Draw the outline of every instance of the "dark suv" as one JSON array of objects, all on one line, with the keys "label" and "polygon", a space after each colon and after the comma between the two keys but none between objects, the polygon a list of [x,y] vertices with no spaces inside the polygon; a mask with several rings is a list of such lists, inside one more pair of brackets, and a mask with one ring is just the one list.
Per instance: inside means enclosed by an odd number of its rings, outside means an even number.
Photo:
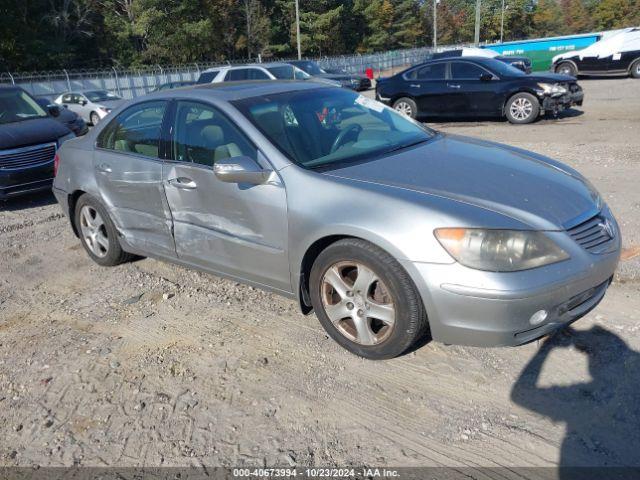
[{"label": "dark suv", "polygon": [[54,172],[54,158],[57,150],[64,141],[75,138],[75,134],[62,124],[53,118],[59,112],[53,106],[50,112],[42,108],[34,98],[21,88],[13,86],[0,86],[0,201],[17,195],[51,188]]}]

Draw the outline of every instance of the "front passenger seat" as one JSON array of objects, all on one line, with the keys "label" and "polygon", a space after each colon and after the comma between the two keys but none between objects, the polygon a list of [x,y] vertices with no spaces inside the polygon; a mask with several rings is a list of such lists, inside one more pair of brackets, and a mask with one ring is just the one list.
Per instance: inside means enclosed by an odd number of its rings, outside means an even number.
[{"label": "front passenger seat", "polygon": [[205,145],[209,146],[209,148],[215,146],[213,158],[214,163],[220,160],[243,155],[237,144],[232,142],[228,143],[225,143],[225,138],[223,129],[219,126],[215,125],[208,125],[202,129],[201,135]]}]

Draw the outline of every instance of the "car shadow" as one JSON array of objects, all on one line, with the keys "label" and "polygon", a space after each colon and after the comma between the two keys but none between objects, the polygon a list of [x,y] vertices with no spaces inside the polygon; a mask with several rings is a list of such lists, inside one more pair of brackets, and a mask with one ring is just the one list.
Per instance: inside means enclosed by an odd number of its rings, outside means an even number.
[{"label": "car shadow", "polygon": [[[566,433],[561,446],[558,475],[562,479],[585,478],[585,467],[589,467],[589,479],[593,473],[602,478],[614,478],[611,467],[634,468],[634,472],[640,473],[640,437],[640,353],[633,350],[616,334],[598,325],[587,331],[579,331],[568,328],[547,339],[521,373],[512,389],[511,398],[513,402],[538,414],[546,416],[554,422],[565,422]],[[591,377],[590,381],[568,385],[541,387],[537,385],[544,364],[550,352],[558,348],[572,348],[575,352],[586,356]]]},{"label": "car shadow", "polygon": [[0,212],[5,211],[16,211],[50,205],[56,202],[56,200],[53,194],[49,189],[45,191],[22,195],[4,200],[5,201],[0,200]]},{"label": "car shadow", "polygon": [[[457,117],[453,118],[449,117],[420,117],[419,121],[423,123],[434,124],[438,124],[439,126],[450,125],[456,125],[460,126],[463,124],[467,125],[471,124],[474,126],[482,126],[488,123],[503,124],[508,122],[506,118],[490,117]],[[584,115],[584,111],[573,108],[569,108],[555,114],[549,113],[539,117],[532,123],[535,124],[542,121],[546,121],[561,120],[567,118],[574,118]]]}]

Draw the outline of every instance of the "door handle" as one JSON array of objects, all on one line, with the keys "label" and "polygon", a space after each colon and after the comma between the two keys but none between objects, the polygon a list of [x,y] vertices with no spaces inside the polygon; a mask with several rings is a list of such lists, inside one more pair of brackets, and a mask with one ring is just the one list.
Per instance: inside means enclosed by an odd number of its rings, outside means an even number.
[{"label": "door handle", "polygon": [[112,171],[112,167],[111,169],[110,165],[104,163],[99,165],[96,168],[98,172],[105,173],[111,173]]},{"label": "door handle", "polygon": [[185,177],[178,177],[176,178],[172,178],[167,180],[168,184],[176,188],[190,190],[196,189],[197,186],[195,182],[189,178]]},{"label": "door handle", "polygon": [[412,88],[419,88],[422,86],[419,84],[410,84],[409,86]]},{"label": "door handle", "polygon": [[461,87],[461,85],[457,84],[448,84],[446,85],[450,88],[460,89]]}]

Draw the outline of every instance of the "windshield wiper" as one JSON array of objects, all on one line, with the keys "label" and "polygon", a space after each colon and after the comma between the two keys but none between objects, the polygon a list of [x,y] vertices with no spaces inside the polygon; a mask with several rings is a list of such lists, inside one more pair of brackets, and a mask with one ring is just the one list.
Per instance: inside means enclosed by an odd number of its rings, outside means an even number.
[{"label": "windshield wiper", "polygon": [[412,147],[425,142],[429,141],[429,139],[422,139],[417,141],[406,144],[400,145],[386,151],[385,150],[385,154],[389,154],[392,153]]}]

